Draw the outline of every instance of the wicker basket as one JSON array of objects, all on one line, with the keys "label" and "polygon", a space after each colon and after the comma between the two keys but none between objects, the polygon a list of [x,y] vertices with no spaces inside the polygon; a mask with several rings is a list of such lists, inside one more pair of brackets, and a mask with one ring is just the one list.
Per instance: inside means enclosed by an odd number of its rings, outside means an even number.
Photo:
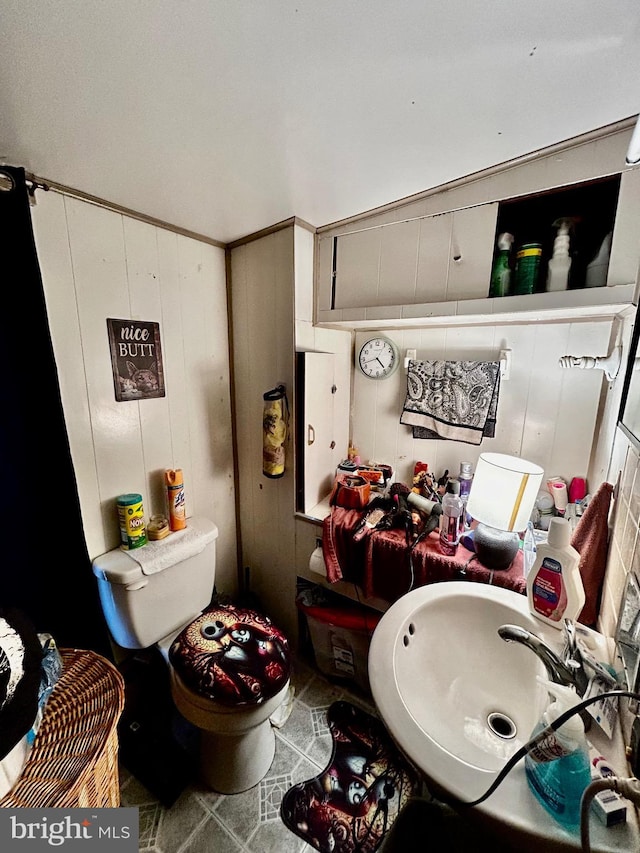
[{"label": "wicker basket", "polygon": [[124,682],[119,672],[109,661],[92,651],[61,649],[63,672],[47,703],[44,715],[30,754],[20,777],[10,792],[0,800],[0,807],[116,807],[120,805],[117,725],[124,706]]}]

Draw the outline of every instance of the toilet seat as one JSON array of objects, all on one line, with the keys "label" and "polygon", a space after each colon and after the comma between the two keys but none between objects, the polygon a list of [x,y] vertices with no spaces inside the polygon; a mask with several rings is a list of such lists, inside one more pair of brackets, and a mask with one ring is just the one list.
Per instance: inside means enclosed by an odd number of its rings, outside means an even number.
[{"label": "toilet seat", "polygon": [[216,605],[206,609],[177,635],[169,650],[169,664],[172,698],[179,712],[200,730],[200,775],[205,784],[222,794],[235,794],[255,786],[269,771],[275,752],[275,737],[270,719],[289,695],[290,658],[287,639],[266,616],[247,609]]},{"label": "toilet seat", "polygon": [[281,692],[288,682],[290,673],[290,656],[287,639],[268,617],[253,610],[227,605],[214,605],[206,609],[178,634],[169,648],[169,661],[173,670],[187,689],[205,700],[236,709],[248,706],[261,705]]}]

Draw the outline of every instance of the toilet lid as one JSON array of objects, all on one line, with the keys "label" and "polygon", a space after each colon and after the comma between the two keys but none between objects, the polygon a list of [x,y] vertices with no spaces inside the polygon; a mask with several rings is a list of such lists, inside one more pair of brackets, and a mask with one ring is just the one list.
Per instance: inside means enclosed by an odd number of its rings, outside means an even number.
[{"label": "toilet lid", "polygon": [[206,609],[176,637],[169,651],[169,660],[175,671],[188,688],[207,698],[226,705],[254,705],[262,703],[280,691],[287,682],[290,672],[290,658],[287,639],[269,618],[255,611],[228,605],[216,605]]}]

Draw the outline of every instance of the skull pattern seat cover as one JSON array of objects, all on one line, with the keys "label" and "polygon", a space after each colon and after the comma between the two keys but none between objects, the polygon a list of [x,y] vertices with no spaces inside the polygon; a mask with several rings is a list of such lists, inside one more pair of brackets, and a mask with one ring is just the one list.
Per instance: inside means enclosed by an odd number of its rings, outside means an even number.
[{"label": "skull pattern seat cover", "polygon": [[287,639],[268,617],[253,610],[227,605],[215,605],[207,608],[176,637],[169,650],[169,659],[175,671],[186,687],[199,695],[216,702],[230,706],[257,705],[276,695],[287,683],[290,673],[290,653]]}]

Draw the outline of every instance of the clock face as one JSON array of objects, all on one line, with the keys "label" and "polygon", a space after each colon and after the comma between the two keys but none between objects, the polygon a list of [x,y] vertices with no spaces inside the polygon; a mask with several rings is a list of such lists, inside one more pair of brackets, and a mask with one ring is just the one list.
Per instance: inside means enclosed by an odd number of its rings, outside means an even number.
[{"label": "clock face", "polygon": [[370,379],[383,379],[392,375],[398,367],[399,359],[398,350],[394,343],[385,337],[377,337],[366,341],[361,348],[358,358],[358,365],[362,373]]}]

